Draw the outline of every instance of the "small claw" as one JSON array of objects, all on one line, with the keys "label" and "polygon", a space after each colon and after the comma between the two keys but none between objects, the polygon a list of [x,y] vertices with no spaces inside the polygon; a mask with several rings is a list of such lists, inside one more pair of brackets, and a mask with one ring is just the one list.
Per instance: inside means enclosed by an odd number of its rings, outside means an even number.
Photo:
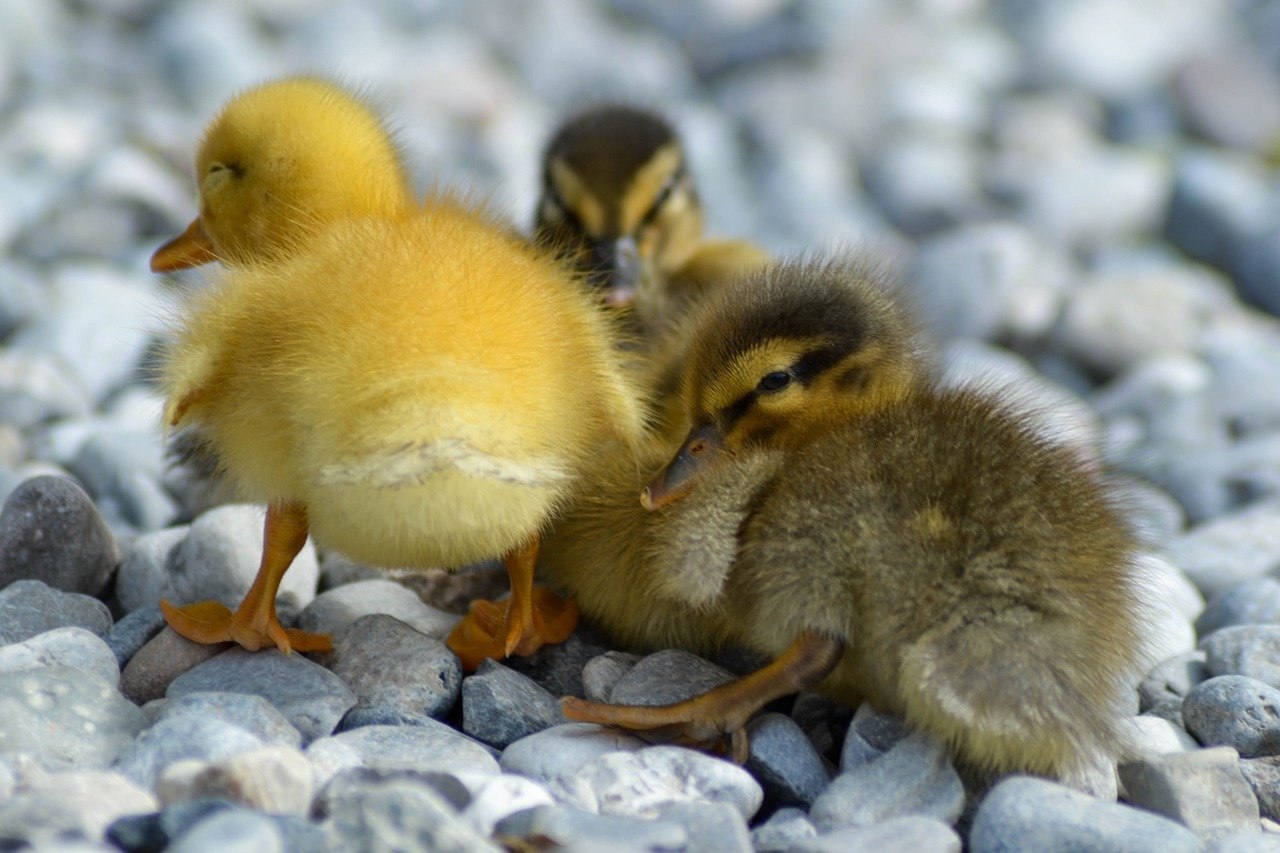
[{"label": "small claw", "polygon": [[263,627],[256,626],[216,601],[206,601],[178,607],[162,600],[160,606],[166,622],[180,635],[195,642],[206,644],[234,641],[249,651],[256,651],[266,646],[273,646],[284,653],[333,650],[330,635],[283,628],[273,614]]}]

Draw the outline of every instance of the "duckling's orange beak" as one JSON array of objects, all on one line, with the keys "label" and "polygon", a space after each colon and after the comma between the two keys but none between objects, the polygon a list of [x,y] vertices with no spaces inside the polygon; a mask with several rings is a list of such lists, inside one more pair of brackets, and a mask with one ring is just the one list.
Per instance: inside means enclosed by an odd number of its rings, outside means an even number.
[{"label": "duckling's orange beak", "polygon": [[200,218],[196,218],[183,233],[158,248],[151,258],[150,269],[156,273],[165,273],[209,263],[217,259],[212,242],[203,228]]},{"label": "duckling's orange beak", "polygon": [[716,455],[722,446],[723,436],[714,425],[707,425],[693,429],[676,455],[666,468],[645,487],[641,494],[641,503],[644,508],[651,511],[675,502],[688,494],[696,483],[698,475]]}]

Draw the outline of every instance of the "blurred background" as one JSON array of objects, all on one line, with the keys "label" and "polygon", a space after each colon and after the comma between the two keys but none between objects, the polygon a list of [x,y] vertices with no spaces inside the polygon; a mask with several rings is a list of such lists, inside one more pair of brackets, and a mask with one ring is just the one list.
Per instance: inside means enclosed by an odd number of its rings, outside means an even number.
[{"label": "blurred background", "polygon": [[1138,476],[1162,534],[1280,495],[1280,279],[1280,2],[1257,0],[565,0],[540,3],[409,0],[318,2],[314,0],[0,0],[0,498],[30,473],[67,469],[84,483],[119,536],[164,527],[189,515],[189,494],[160,459],[157,397],[145,380],[167,312],[180,292],[146,271],[149,253],[196,212],[191,163],[203,125],[230,94],[274,76],[314,71],[347,81],[381,105],[403,144],[419,183],[475,191],[524,229],[533,215],[540,151],[558,121],[600,100],[620,100],[662,110],[683,133],[714,236],[747,237],[774,251],[853,250],[880,253],[896,262],[954,375],[1021,382],[1048,401],[1110,468]]}]

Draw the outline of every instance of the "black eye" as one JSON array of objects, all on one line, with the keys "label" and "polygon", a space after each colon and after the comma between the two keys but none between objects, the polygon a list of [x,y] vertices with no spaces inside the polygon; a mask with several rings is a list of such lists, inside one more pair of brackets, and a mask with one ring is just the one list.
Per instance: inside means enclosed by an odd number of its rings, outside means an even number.
[{"label": "black eye", "polygon": [[756,389],[763,392],[774,392],[780,390],[788,385],[792,378],[791,374],[787,371],[782,370],[772,372],[764,376],[759,382]]}]

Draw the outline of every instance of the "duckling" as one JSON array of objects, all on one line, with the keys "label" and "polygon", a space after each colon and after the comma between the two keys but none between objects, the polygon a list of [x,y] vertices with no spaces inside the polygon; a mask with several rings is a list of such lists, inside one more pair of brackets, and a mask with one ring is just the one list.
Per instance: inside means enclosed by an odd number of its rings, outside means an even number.
[{"label": "duckling", "polygon": [[535,214],[535,240],[575,257],[580,267],[603,292],[605,304],[617,308],[634,308],[642,332],[651,334],[663,330],[693,300],[722,280],[771,261],[767,253],[750,243],[735,240],[713,241],[702,238],[703,214],[679,138],[668,123],[653,113],[627,106],[610,105],[591,109],[565,122],[552,137],[543,157],[542,195]]},{"label": "duckling", "polygon": [[201,211],[184,232],[159,248],[150,259],[153,272],[170,272],[218,260],[231,265],[276,260],[297,250],[302,243],[336,219],[360,216],[402,216],[417,206],[403,159],[385,125],[367,103],[324,79],[298,76],[251,88],[230,100],[207,127],[195,161]]},{"label": "duckling", "polygon": [[[504,554],[513,590],[506,604],[478,601],[447,640],[470,670],[485,658],[530,653],[544,643],[563,641],[577,622],[574,603],[531,584],[541,529],[602,457],[627,456],[641,428],[639,404],[622,371],[607,323],[588,292],[549,254],[532,248],[513,231],[446,194],[406,204],[399,169],[360,169],[362,161],[324,162],[328,139],[359,102],[327,95],[282,127],[272,111],[242,110],[234,100],[210,128],[200,161],[223,162],[223,170],[204,169],[199,229],[210,239],[213,255],[231,262],[211,288],[195,296],[181,321],[163,373],[168,427],[195,428],[240,498],[267,504],[263,558],[254,584],[235,613],[215,601],[162,609],[174,630],[200,643],[233,640],[251,650],[272,644],[284,651],[328,649],[329,637],[280,626],[273,603],[281,579],[308,536],[361,562],[388,567],[457,566]],[[298,175],[334,173],[336,166],[374,185],[344,192],[353,205],[289,185]],[[203,255],[182,248],[160,264],[199,262]],[[270,103],[288,81],[249,94]],[[237,131],[224,134],[222,125],[234,116]],[[393,151],[389,145],[364,147],[365,153]],[[210,142],[226,138],[233,142],[223,150]]]},{"label": "duckling", "polygon": [[745,723],[766,702],[811,686],[851,705],[866,700],[945,741],[961,762],[981,772],[1031,772],[1083,784],[1091,768],[1125,754],[1123,698],[1143,671],[1135,538],[1087,464],[985,391],[942,388],[932,381],[908,335],[910,327],[865,270],[837,264],[788,263],[730,284],[699,314],[681,392],[694,428],[669,462],[643,488],[621,467],[559,524],[543,551],[548,577],[575,593],[583,613],[625,641],[646,649],[680,645],[704,653],[732,641],[774,658],[762,669],[686,702],[662,707],[626,707],[565,698],[563,711],[572,719],[663,732],[703,746],[729,738],[735,759],[746,758]]}]

